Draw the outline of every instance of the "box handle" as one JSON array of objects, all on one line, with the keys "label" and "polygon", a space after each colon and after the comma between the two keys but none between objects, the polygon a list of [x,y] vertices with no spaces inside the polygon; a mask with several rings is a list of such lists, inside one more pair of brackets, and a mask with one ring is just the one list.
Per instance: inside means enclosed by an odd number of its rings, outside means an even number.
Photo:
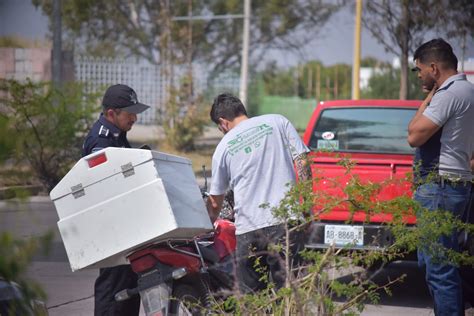
[{"label": "box handle", "polygon": [[71,187],[72,194],[75,199],[79,198],[85,195],[85,192],[83,187],[81,183],[77,185]]},{"label": "box handle", "polygon": [[122,172],[125,178],[131,176],[135,174],[134,169],[134,168],[131,162],[130,162],[126,164],[121,166]]}]

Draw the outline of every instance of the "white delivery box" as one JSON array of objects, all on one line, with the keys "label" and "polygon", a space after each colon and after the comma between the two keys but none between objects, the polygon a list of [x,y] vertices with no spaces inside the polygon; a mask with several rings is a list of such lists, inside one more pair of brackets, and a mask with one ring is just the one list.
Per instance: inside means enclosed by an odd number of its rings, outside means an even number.
[{"label": "white delivery box", "polygon": [[213,229],[189,160],[184,158],[148,150],[110,147],[94,153],[79,160],[60,182],[51,192],[50,196],[55,205],[59,218],[58,227],[73,271],[85,268],[107,267],[128,263],[126,257],[130,252],[147,244],[172,238],[190,238]]}]

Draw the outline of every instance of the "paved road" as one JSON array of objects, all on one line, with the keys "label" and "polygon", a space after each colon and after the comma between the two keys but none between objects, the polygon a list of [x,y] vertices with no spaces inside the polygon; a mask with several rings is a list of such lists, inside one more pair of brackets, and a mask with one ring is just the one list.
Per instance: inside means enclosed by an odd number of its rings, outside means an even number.
[{"label": "paved road", "polygon": [[[98,274],[98,270],[86,270],[72,273],[69,268],[66,255],[59,236],[56,226],[58,218],[52,203],[47,197],[34,197],[27,201],[0,201],[0,232],[9,231],[18,237],[38,236],[48,231],[52,231],[56,234],[53,240],[52,250],[49,255],[37,254],[28,272],[29,276],[39,282],[43,287],[48,295],[47,305],[50,315],[93,315],[93,283]],[[393,296],[382,295],[379,306],[368,305],[362,314],[367,316],[378,315],[433,315],[431,299],[426,288],[422,273],[414,262],[396,262],[391,264],[381,272],[376,279],[380,283],[389,278],[393,279],[405,272],[408,276],[405,282],[396,286],[392,290]],[[474,309],[470,309],[471,315],[474,315]]]}]

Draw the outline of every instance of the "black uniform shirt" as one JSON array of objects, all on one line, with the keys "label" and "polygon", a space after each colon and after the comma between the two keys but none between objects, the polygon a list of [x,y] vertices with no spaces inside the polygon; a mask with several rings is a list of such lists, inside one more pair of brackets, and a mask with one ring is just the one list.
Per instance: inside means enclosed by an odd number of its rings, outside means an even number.
[{"label": "black uniform shirt", "polygon": [[109,147],[120,147],[131,148],[131,147],[126,137],[126,132],[122,131],[117,127],[107,120],[102,113],[98,120],[94,124],[88,134],[84,142],[82,152],[83,157],[101,149]]},{"label": "black uniform shirt", "polygon": [[420,184],[426,182],[426,178],[430,175],[438,175],[441,144],[440,140],[442,132],[442,127],[429,139],[422,145],[416,148],[414,160],[414,180],[416,184]]},{"label": "black uniform shirt", "polygon": [[[443,128],[442,126],[437,132],[433,135],[422,145],[416,148],[414,160],[414,178],[415,184],[421,184],[426,182],[427,177],[432,176],[437,176],[439,173],[439,169],[441,150],[441,139]],[[454,82],[454,80],[445,86],[439,89],[435,93],[444,90],[448,90]]]}]

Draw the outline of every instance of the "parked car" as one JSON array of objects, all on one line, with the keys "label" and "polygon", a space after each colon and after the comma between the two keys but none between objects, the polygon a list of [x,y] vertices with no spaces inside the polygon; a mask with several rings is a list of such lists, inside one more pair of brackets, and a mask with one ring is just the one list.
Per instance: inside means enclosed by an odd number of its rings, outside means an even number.
[{"label": "parked car", "polygon": [[[402,195],[411,196],[411,181],[406,177],[412,170],[414,151],[406,141],[408,124],[422,101],[382,100],[340,100],[320,102],[316,107],[304,135],[304,142],[311,150],[310,157],[312,164],[313,176],[316,180],[313,189],[316,193],[322,193],[327,196],[345,197],[344,188],[354,176],[358,177],[362,183],[385,183],[375,197],[380,200],[389,200]],[[385,223],[392,221],[391,214],[374,214],[368,218],[365,211],[356,211],[351,219],[351,212],[346,204],[340,204],[328,212],[317,214],[318,220],[314,222],[307,244],[308,249],[326,248],[333,243],[337,247],[346,247],[356,249],[380,249],[393,243],[393,236]],[[338,162],[347,157],[355,163],[350,172]],[[411,215],[404,219],[409,226],[416,223],[416,217]],[[317,206],[313,211],[317,213],[322,211]],[[400,181],[386,181],[391,179]]]}]

